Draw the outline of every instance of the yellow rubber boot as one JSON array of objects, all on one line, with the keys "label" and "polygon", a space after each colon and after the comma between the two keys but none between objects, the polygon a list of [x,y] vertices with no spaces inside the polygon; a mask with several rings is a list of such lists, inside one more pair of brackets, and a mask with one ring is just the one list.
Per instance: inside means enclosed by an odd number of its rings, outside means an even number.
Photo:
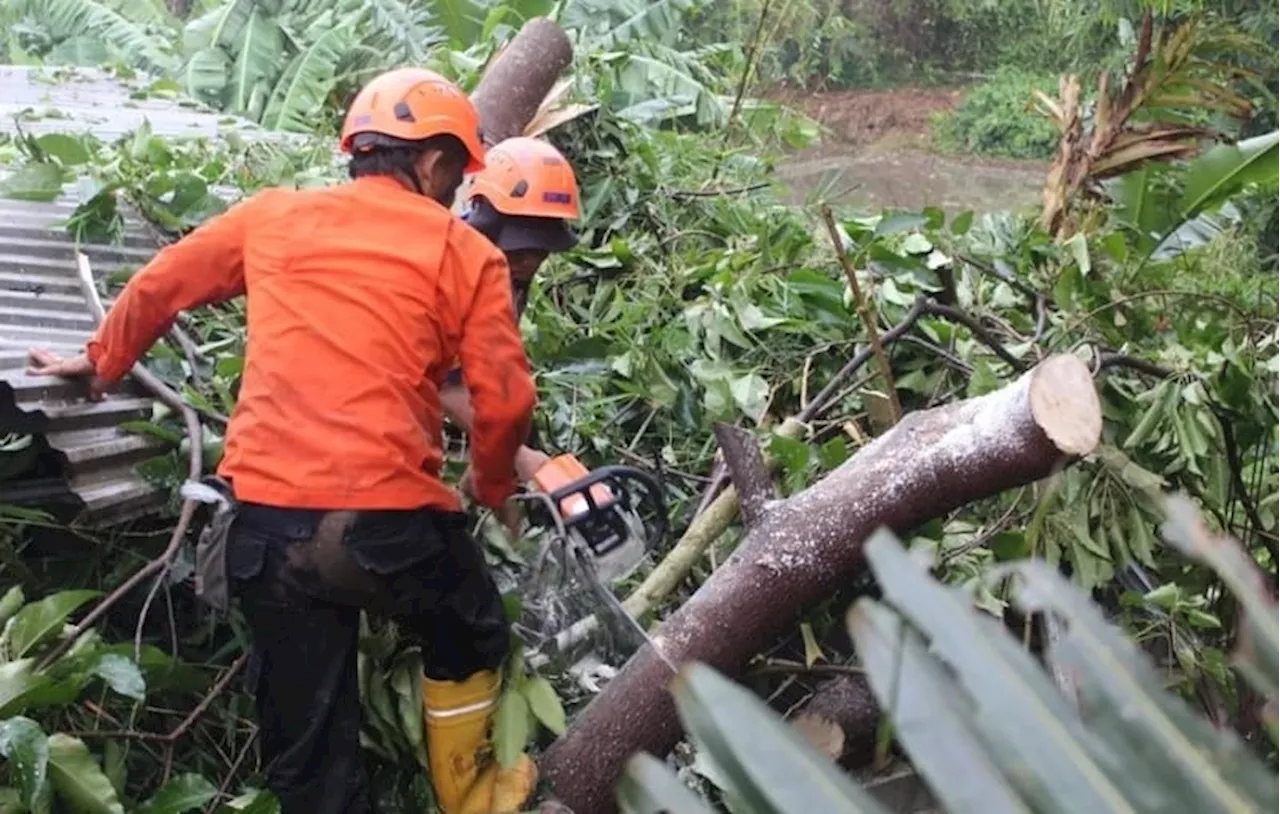
[{"label": "yellow rubber boot", "polygon": [[513,768],[505,770],[492,761],[490,728],[501,689],[501,675],[492,671],[481,671],[460,682],[439,681],[423,678],[424,717],[431,779],[438,807],[443,814],[494,814],[507,811],[517,811],[533,792],[537,777],[536,766],[524,754]]}]

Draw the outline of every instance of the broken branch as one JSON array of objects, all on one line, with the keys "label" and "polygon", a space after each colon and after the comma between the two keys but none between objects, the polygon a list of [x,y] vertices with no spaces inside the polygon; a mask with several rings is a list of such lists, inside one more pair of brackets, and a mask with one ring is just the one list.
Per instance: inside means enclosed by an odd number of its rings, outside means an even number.
[{"label": "broken branch", "polygon": [[854,269],[846,251],[840,229],[837,225],[831,207],[824,204],[822,211],[825,222],[839,260],[853,292],[857,310],[867,332],[871,350],[878,362],[883,380],[883,385],[890,407],[892,423],[896,424],[901,418],[902,410],[896,391],[891,366],[882,344],[876,319],[871,312],[868,302],[861,289]]},{"label": "broken branch", "polygon": [[767,502],[776,498],[776,492],[770,474],[755,438],[751,433],[734,426],[717,422],[714,431],[738,494],[744,519],[748,527],[754,526],[763,516]]}]

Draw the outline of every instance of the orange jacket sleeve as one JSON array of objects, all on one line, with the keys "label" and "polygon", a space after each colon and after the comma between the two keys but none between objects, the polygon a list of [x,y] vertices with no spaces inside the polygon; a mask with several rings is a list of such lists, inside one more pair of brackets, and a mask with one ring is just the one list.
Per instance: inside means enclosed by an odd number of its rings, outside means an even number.
[{"label": "orange jacket sleeve", "polygon": [[244,293],[243,249],[247,228],[260,202],[259,195],[236,205],[160,251],[152,260],[130,279],[86,347],[86,353],[94,365],[97,375],[110,383],[122,378],[161,335],[168,331],[179,312],[208,303],[227,300]]},{"label": "orange jacket sleeve", "polygon": [[528,435],[536,400],[536,391],[520,335],[512,302],[509,272],[505,259],[495,248],[483,262],[471,307],[463,319],[459,356],[463,376],[475,412],[470,437],[473,486],[477,501],[491,508],[499,508],[514,492],[516,483],[514,464],[516,454]]}]

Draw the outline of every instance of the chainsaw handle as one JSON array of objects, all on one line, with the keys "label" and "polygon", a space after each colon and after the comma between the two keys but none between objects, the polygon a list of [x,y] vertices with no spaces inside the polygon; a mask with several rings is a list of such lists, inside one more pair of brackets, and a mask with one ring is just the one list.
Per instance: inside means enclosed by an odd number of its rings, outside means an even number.
[{"label": "chainsaw handle", "polygon": [[560,506],[563,500],[574,495],[579,495],[587,502],[589,509],[583,516],[592,516],[598,509],[598,502],[590,487],[601,483],[614,485],[612,500],[620,500],[633,493],[621,485],[623,481],[638,481],[643,487],[644,497],[640,499],[653,510],[655,516],[656,534],[653,541],[661,540],[667,534],[669,523],[668,512],[663,490],[655,478],[647,472],[634,467],[619,465],[607,465],[592,470],[582,477],[551,492],[548,496],[555,506]]}]

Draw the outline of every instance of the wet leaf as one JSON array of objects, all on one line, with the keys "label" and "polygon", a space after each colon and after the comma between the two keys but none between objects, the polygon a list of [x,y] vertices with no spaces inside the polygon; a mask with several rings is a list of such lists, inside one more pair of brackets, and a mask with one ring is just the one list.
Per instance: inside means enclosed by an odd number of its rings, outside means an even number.
[{"label": "wet leaf", "polygon": [[10,767],[10,777],[16,777],[19,784],[22,804],[37,814],[47,814],[51,801],[51,787],[47,781],[49,750],[46,735],[37,723],[25,717],[18,716],[0,722],[0,754],[6,758]]},{"label": "wet leaf", "polygon": [[58,798],[72,811],[78,814],[124,814],[124,809],[110,781],[94,759],[83,741],[62,733],[49,736],[49,775]]},{"label": "wet leaf", "polygon": [[58,160],[64,166],[74,166],[86,163],[90,160],[91,154],[81,139],[64,133],[48,133],[39,136],[36,140],[42,150]]},{"label": "wet leaf", "polygon": [[25,597],[21,586],[14,586],[8,590],[0,600],[0,629],[21,608],[25,601]]},{"label": "wet leaf", "polygon": [[94,670],[95,674],[102,678],[116,692],[122,695],[139,701],[144,700],[146,693],[146,683],[139,667],[129,658],[121,655],[108,653],[102,656]]},{"label": "wet leaf", "polygon": [[1090,729],[1102,736],[1115,753],[1124,755],[1128,778],[1126,791],[1147,810],[1231,811],[1276,810],[1280,801],[1275,778],[1230,728],[1219,728],[1193,712],[1184,700],[1164,690],[1162,678],[1139,648],[1104,619],[1102,612],[1052,568],[1039,561],[1032,560],[1001,567],[991,574],[992,580],[1015,576],[1015,599],[1024,612],[1056,613],[1066,622],[1066,633],[1050,643],[1050,657],[1055,666],[1072,673]]},{"label": "wet leaf", "polygon": [[14,616],[7,630],[7,637],[14,658],[21,658],[60,632],[65,621],[74,611],[88,601],[101,595],[101,591],[87,590],[71,590],[57,593],[26,605]]}]

